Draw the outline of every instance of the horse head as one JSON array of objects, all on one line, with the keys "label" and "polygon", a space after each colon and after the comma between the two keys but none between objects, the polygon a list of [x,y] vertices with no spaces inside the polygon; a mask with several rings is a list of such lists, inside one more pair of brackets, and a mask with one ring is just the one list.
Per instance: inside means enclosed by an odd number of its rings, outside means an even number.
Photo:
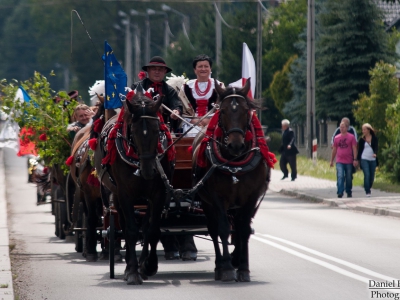
[{"label": "horse head", "polygon": [[248,130],[250,121],[250,112],[256,107],[255,103],[248,98],[247,95],[251,86],[249,77],[244,87],[240,89],[233,87],[229,87],[226,89],[223,88],[215,81],[215,88],[219,96],[220,113],[218,126],[220,127],[223,133],[223,139],[226,144],[228,150],[231,155],[237,156],[243,153],[246,148],[245,141],[246,131]]},{"label": "horse head", "polygon": [[162,97],[155,101],[145,95],[143,89],[139,89],[133,98],[125,101],[125,111],[124,120],[129,126],[129,140],[133,141],[135,149],[139,158],[141,175],[145,180],[151,180],[156,175],[155,160],[158,153],[158,147],[160,127],[159,120],[157,113],[162,103]]}]

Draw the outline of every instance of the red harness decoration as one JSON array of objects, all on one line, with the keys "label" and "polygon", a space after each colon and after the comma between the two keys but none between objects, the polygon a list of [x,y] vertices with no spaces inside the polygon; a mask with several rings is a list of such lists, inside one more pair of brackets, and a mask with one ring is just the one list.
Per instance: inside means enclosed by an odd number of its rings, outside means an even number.
[{"label": "red harness decoration", "polygon": [[[119,116],[117,121],[114,126],[111,130],[108,137],[107,146],[107,154],[102,160],[102,165],[108,164],[112,165],[115,161],[117,154],[116,143],[117,134],[119,129],[123,128],[124,122],[123,123],[124,108],[122,108]],[[167,157],[168,161],[173,161],[175,158],[175,147],[169,147],[173,142],[171,135],[167,127],[164,122],[163,118],[160,112],[157,112],[157,115],[160,120],[159,124],[159,129],[165,133],[167,141],[167,146],[168,147],[167,153]],[[138,160],[138,155],[134,151],[133,147],[129,147],[129,146],[125,140],[123,140],[124,149],[126,150],[126,155],[131,157]],[[161,154],[165,152],[159,140],[158,145],[158,153]]]},{"label": "red harness decoration", "polygon": [[[274,168],[274,165],[277,161],[275,155],[271,152],[269,152],[269,149],[266,143],[262,128],[260,123],[256,115],[252,114],[251,122],[254,132],[256,136],[256,143],[259,148],[264,159],[266,163],[270,168]],[[206,131],[206,135],[214,138],[218,138],[222,136],[222,131],[220,127],[218,127],[219,111],[217,111],[212,118],[209,123]],[[208,143],[210,139],[209,137],[206,137],[202,140],[197,157],[197,166],[204,168],[207,166],[207,160],[205,152]],[[253,133],[248,129],[245,136],[245,141],[249,141],[253,139]],[[244,163],[247,162],[245,158]],[[243,163],[242,161],[238,163]]]}]

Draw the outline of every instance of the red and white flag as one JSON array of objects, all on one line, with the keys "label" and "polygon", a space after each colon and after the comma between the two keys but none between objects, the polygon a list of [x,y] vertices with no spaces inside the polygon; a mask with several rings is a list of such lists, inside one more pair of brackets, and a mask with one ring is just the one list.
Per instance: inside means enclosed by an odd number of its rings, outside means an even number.
[{"label": "red and white flag", "polygon": [[230,86],[240,88],[244,86],[248,78],[251,78],[251,88],[248,94],[249,98],[254,98],[255,93],[256,79],[256,67],[254,58],[251,52],[246,43],[243,43],[242,64],[242,78],[237,81],[230,84]]}]

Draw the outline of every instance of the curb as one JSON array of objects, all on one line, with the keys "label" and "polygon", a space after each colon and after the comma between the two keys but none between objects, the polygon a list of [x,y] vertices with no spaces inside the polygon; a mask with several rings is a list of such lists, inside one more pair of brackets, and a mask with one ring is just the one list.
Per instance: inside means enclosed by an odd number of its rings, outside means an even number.
[{"label": "curb", "polygon": [[9,253],[9,236],[7,216],[6,190],[4,156],[4,152],[3,149],[0,149],[0,215],[0,300],[13,300],[14,298],[12,275],[10,258]]},{"label": "curb", "polygon": [[298,198],[300,200],[308,202],[325,204],[332,207],[336,207],[344,209],[353,210],[365,213],[382,216],[390,216],[396,218],[400,218],[400,211],[391,210],[389,209],[371,206],[357,206],[353,208],[347,206],[339,200],[338,201],[320,198],[320,197],[307,194],[303,192],[287,190],[285,189],[278,190],[270,187],[269,189],[273,192],[285,195]]}]

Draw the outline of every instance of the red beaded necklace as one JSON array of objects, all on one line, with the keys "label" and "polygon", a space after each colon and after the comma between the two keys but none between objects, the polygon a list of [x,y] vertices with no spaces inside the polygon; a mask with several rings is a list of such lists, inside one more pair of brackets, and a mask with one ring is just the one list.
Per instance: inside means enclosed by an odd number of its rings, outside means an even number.
[{"label": "red beaded necklace", "polygon": [[208,78],[207,87],[204,92],[201,91],[198,84],[198,80],[196,80],[195,85],[195,91],[198,96],[202,97],[206,95],[210,90],[211,88],[211,80],[209,79]]}]

